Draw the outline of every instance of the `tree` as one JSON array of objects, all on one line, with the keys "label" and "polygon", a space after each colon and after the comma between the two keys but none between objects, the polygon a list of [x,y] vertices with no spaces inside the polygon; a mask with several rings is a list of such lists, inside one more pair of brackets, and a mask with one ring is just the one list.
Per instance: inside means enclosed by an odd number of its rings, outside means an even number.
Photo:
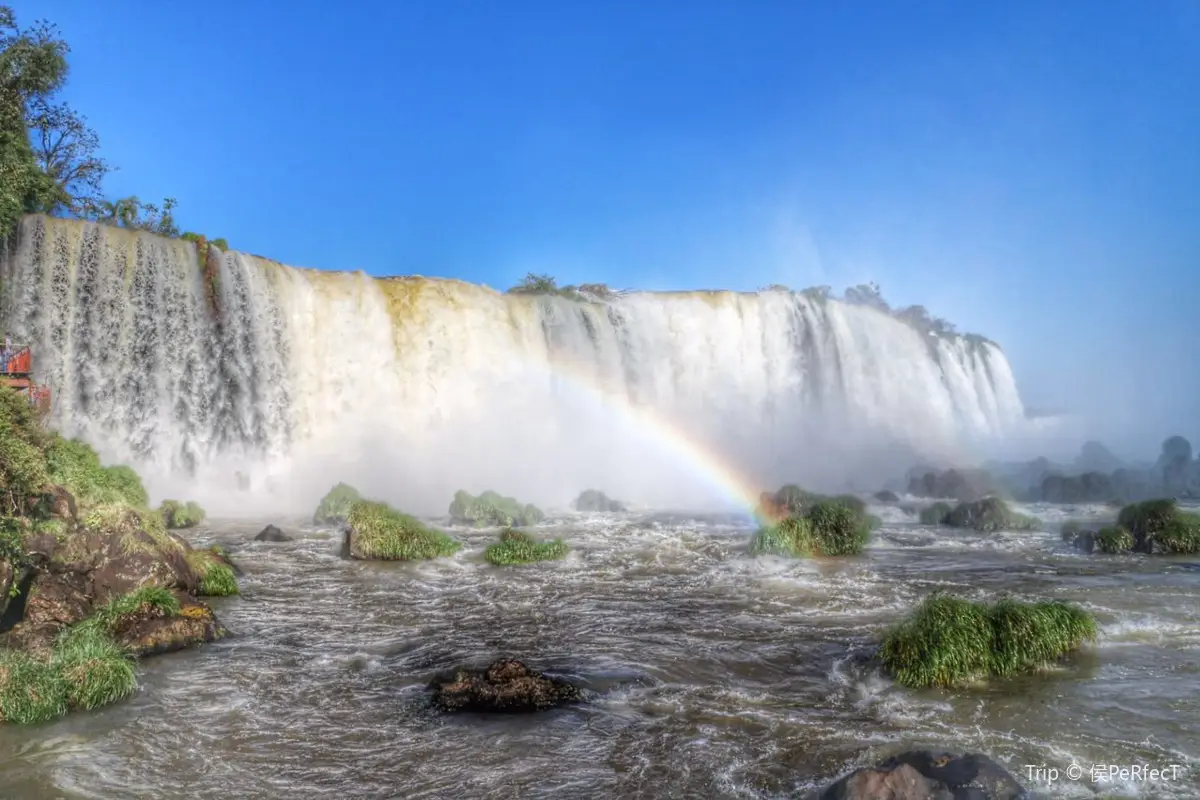
[{"label": "tree", "polygon": [[57,34],[57,29],[46,23],[38,23],[28,30],[19,29],[11,7],[0,5],[0,237],[8,235],[23,213],[43,207],[53,199],[53,181],[39,169],[31,146],[27,124],[30,117],[28,111],[31,104],[51,97],[65,82],[68,70],[66,59],[69,47]]},{"label": "tree", "polygon": [[508,290],[509,293],[518,294],[550,294],[557,293],[559,289],[555,278],[551,276],[528,273],[520,283]]},{"label": "tree", "polygon": [[43,98],[37,98],[31,103],[29,124],[33,153],[38,167],[53,183],[53,195],[41,210],[47,213],[59,213],[66,212],[81,216],[87,215],[101,200],[103,179],[111,170],[110,166],[98,156],[99,136],[87,125],[86,118],[78,114],[64,103],[54,104]]},{"label": "tree", "polygon": [[118,227],[145,231],[166,236],[177,237],[181,234],[173,215],[177,202],[176,198],[166,198],[161,207],[152,203],[143,203],[136,195],[111,201],[107,200],[97,201],[89,210],[88,216],[98,222]]},{"label": "tree", "polygon": [[891,312],[890,306],[882,296],[880,288],[877,283],[871,282],[847,288],[844,293],[844,300],[849,303],[871,307],[884,312]]}]

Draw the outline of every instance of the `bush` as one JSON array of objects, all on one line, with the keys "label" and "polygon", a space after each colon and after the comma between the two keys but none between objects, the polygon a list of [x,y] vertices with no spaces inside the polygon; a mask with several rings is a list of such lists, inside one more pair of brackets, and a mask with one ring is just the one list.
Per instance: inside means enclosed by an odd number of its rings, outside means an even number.
[{"label": "bush", "polygon": [[600,512],[617,513],[624,512],[628,509],[621,502],[611,499],[601,491],[589,489],[581,493],[575,500],[572,505],[575,510],[583,512]]},{"label": "bush", "polygon": [[103,467],[95,451],[84,442],[77,440],[67,440],[55,436],[46,453],[51,482],[64,486],[76,498],[77,502],[85,506],[119,504],[135,508],[146,508],[148,501],[148,495],[139,477],[134,470],[125,466]]},{"label": "bush", "polygon": [[315,525],[342,525],[347,521],[352,506],[363,499],[359,492],[353,487],[345,483],[339,482],[322,498],[312,520]]},{"label": "bush", "polygon": [[502,532],[497,543],[493,544],[486,549],[484,556],[487,561],[494,565],[500,566],[526,564],[540,561],[561,559],[567,555],[569,548],[560,538],[550,541],[539,541],[529,534],[509,528]]},{"label": "bush", "polygon": [[1029,603],[1006,599],[991,606],[939,593],[929,597],[907,618],[889,631],[880,649],[880,657],[884,666],[897,682],[910,688],[951,687],[988,677],[1004,678],[1051,663],[1096,638],[1097,628],[1094,618],[1084,610],[1058,601]]},{"label": "bush", "polygon": [[1095,536],[1094,540],[1095,548],[1105,554],[1119,554],[1131,551],[1134,546],[1134,539],[1131,533],[1123,527],[1117,526],[1109,526],[1101,529]]},{"label": "bush", "polygon": [[1003,530],[1036,530],[1040,524],[1038,520],[1012,511],[1004,501],[996,497],[989,497],[973,502],[961,503],[948,513],[941,524],[958,528],[969,528],[982,532],[991,532]]},{"label": "bush", "polygon": [[164,500],[159,510],[166,529],[184,529],[194,527],[200,524],[205,520],[206,514],[202,507],[191,501],[184,504],[174,500]]},{"label": "bush", "polygon": [[1128,530],[1134,541],[1133,550],[1147,554],[1189,554],[1200,553],[1200,516],[1178,510],[1175,499],[1160,498],[1127,505],[1118,514],[1118,525]]},{"label": "bush", "polygon": [[0,386],[0,515],[21,514],[28,512],[35,496],[41,492],[50,480],[44,453],[47,438],[41,429],[33,410],[24,397],[6,386]]},{"label": "bush", "polygon": [[358,558],[392,560],[407,560],[426,559],[452,555],[460,549],[461,543],[441,532],[426,526],[414,517],[402,513],[383,503],[363,500],[356,503],[350,508],[348,523],[351,533],[351,554]]},{"label": "bush", "polygon": [[534,525],[543,520],[545,515],[539,508],[530,504],[523,505],[514,498],[502,496],[493,491],[488,490],[475,497],[460,489],[455,495],[449,509],[449,515],[454,523],[467,523],[480,527],[496,526],[503,527],[520,527]]},{"label": "bush", "polygon": [[68,705],[73,708],[93,709],[111,704],[132,694],[137,686],[135,670],[132,662],[123,649],[107,635],[96,628],[87,628],[82,631],[65,637],[55,648],[51,665],[58,670],[66,686]]},{"label": "bush", "polygon": [[68,709],[68,688],[60,671],[52,664],[38,660],[23,652],[0,650],[0,721],[18,724],[34,724],[48,721],[64,715]]},{"label": "bush", "polygon": [[946,524],[946,520],[953,508],[948,504],[943,502],[937,502],[931,506],[921,510],[919,517],[921,523],[928,525],[939,525]]},{"label": "bush", "polygon": [[776,523],[761,526],[750,543],[750,552],[755,555],[768,553],[798,557],[851,555],[861,552],[868,540],[872,524],[871,518],[837,499],[823,499],[812,503],[804,513],[791,515]]}]

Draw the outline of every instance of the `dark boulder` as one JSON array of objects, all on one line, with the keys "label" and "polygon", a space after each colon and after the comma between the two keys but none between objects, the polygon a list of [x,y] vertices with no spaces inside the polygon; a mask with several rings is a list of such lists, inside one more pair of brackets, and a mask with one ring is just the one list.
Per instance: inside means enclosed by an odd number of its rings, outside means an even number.
[{"label": "dark boulder", "polygon": [[835,782],[819,795],[819,800],[965,800],[1026,800],[1031,796],[1010,773],[987,756],[976,754],[956,755],[926,751],[909,751],[890,758],[875,767],[859,769]]},{"label": "dark boulder", "polygon": [[287,542],[292,541],[292,538],[286,534],[279,528],[273,524],[269,525],[256,535],[255,541],[278,542]]},{"label": "dark boulder", "polygon": [[583,697],[581,690],[567,682],[544,675],[513,659],[502,659],[494,662],[481,672],[461,669],[449,680],[436,680],[432,683],[434,708],[446,712],[467,711],[501,713],[517,713],[541,711],[581,701]]},{"label": "dark boulder", "polygon": [[874,494],[874,499],[879,502],[886,503],[896,503],[900,501],[899,497],[895,492],[888,490],[882,490]]}]

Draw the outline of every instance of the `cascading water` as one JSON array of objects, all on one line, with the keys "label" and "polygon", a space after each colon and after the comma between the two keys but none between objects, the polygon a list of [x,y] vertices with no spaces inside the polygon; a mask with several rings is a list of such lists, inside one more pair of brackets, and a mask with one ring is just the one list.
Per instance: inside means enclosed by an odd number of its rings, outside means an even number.
[{"label": "cascading water", "polygon": [[[35,344],[37,377],[54,390],[53,422],[60,431],[89,440],[107,458],[140,466],[154,494],[172,491],[207,500],[219,512],[240,470],[280,502],[306,507],[339,477],[417,509],[443,510],[454,488],[495,488],[546,502],[562,502],[589,484],[636,501],[672,503],[702,501],[705,495],[663,437],[666,424],[766,484],[793,479],[827,484],[863,475],[889,451],[935,457],[1009,434],[1024,422],[1024,412],[1006,356],[992,343],[960,337],[930,337],[876,309],[786,292],[635,293],[604,302],[512,295],[456,281],[300,270],[239,253],[217,254],[215,290],[207,287],[194,244],[92,224],[30,216],[0,264],[2,316],[16,337]],[[622,404],[638,410],[632,415],[611,413]]]}]

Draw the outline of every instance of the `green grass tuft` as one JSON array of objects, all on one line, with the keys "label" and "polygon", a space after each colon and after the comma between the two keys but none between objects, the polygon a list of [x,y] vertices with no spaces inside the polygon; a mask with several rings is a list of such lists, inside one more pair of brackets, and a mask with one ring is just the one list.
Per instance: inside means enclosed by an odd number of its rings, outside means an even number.
[{"label": "green grass tuft", "polygon": [[531,504],[523,505],[514,498],[503,496],[491,490],[484,491],[477,498],[462,490],[458,490],[455,495],[448,512],[454,522],[472,524],[478,527],[498,526],[503,527],[520,527],[534,525],[542,521],[545,516],[541,509]]},{"label": "green grass tuft", "polygon": [[23,652],[0,650],[0,721],[24,725],[41,723],[55,719],[68,713],[68,686],[59,669],[50,663],[42,662]]},{"label": "green grass tuft", "polygon": [[1134,551],[1150,554],[1200,554],[1200,516],[1181,511],[1173,498],[1160,498],[1127,505],[1119,512],[1118,525],[1128,530],[1134,539]]},{"label": "green grass tuft", "polygon": [[123,649],[107,635],[95,628],[87,628],[80,632],[64,637],[55,648],[51,664],[58,671],[67,689],[67,700],[70,707],[90,710],[110,704],[133,694],[137,686],[134,665]]},{"label": "green grass tuft", "polygon": [[322,498],[314,515],[313,522],[317,525],[340,525],[345,523],[349,516],[352,506],[363,499],[359,492],[353,487],[345,483],[338,483]]},{"label": "green grass tuft", "polygon": [[1134,538],[1128,530],[1119,526],[1107,526],[1097,532],[1094,539],[1095,549],[1103,553],[1110,554],[1126,553],[1132,550],[1134,546]]},{"label": "green grass tuft", "polygon": [[219,597],[235,595],[239,593],[235,572],[227,562],[227,557],[223,550],[216,545],[207,550],[193,550],[187,553],[186,559],[201,580],[197,593],[201,596]]},{"label": "green grass tuft", "polygon": [[103,467],[96,452],[84,442],[77,440],[67,440],[56,436],[46,451],[50,480],[67,488],[81,505],[90,506],[121,504],[136,508],[144,508],[148,502],[148,496],[140,478],[135,471],[126,466]]},{"label": "green grass tuft", "polygon": [[569,548],[560,538],[549,541],[539,541],[527,533],[506,528],[501,534],[498,542],[488,547],[485,552],[485,559],[494,565],[501,566],[525,564],[541,561],[561,559],[567,555]]},{"label": "green grass tuft", "polygon": [[805,513],[792,515],[776,523],[763,526],[757,531],[750,545],[750,552],[755,555],[767,553],[797,557],[854,555],[859,553],[869,540],[870,532],[875,523],[872,518],[840,498],[824,498],[810,502]]},{"label": "green grass tuft", "polygon": [[400,512],[381,502],[361,500],[350,508],[348,522],[353,535],[353,556],[368,559],[399,560],[427,559],[452,555],[460,549],[461,543],[442,532],[428,527],[414,517]]},{"label": "green grass tuft", "polygon": [[991,606],[939,593],[929,597],[906,619],[891,629],[883,641],[880,656],[884,666],[897,682],[911,688],[950,687],[989,677],[1005,678],[1051,663],[1096,637],[1097,630],[1094,618],[1084,610],[1058,601],[1029,603],[1006,599]]}]

